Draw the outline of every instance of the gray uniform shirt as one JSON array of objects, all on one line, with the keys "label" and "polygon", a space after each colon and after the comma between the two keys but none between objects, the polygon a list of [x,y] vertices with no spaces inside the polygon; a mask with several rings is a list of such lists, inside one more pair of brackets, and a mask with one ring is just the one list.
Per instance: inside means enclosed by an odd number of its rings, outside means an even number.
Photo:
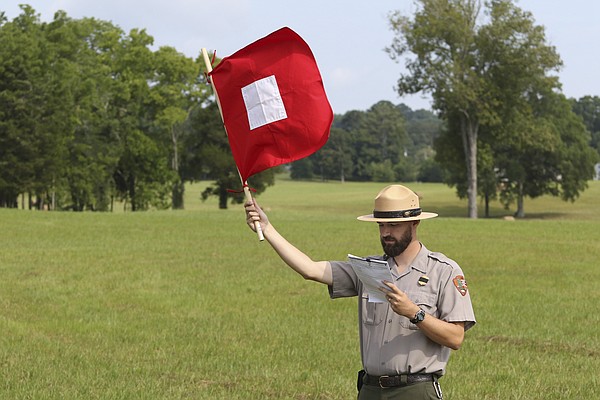
[{"label": "gray uniform shirt", "polygon": [[[443,376],[451,350],[430,340],[407,318],[396,314],[387,303],[378,303],[368,302],[368,296],[363,290],[362,284],[347,261],[332,261],[333,284],[329,287],[330,298],[359,296],[358,310],[361,356],[364,369],[371,375],[394,375],[412,373],[434,373]],[[410,265],[399,276],[393,258],[387,260],[397,287],[407,294],[409,298],[427,313],[447,322],[464,322],[466,331],[476,323],[470,297],[462,270],[457,263],[440,253],[432,253],[422,245],[421,250]]]}]

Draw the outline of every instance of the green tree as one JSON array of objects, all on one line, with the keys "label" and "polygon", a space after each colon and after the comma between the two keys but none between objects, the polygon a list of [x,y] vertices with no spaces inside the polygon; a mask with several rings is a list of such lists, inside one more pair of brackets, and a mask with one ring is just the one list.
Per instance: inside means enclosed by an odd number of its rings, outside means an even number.
[{"label": "green tree", "polygon": [[370,176],[368,170],[368,164],[374,160],[377,150],[372,148],[375,147],[375,141],[369,133],[367,117],[365,111],[352,110],[339,117],[334,120],[333,127],[341,129],[349,133],[350,143],[352,150],[354,167],[352,177],[353,180],[369,180]]},{"label": "green tree", "polygon": [[[0,201],[3,207],[17,207],[17,199],[19,194],[31,189],[34,183],[33,167],[29,162],[34,156],[32,145],[34,128],[31,116],[33,109],[28,109],[33,89],[32,79],[34,79],[38,53],[37,49],[40,34],[35,26],[39,20],[27,8],[25,14],[18,20],[6,23],[6,18],[2,15],[0,30],[0,92]],[[38,35],[37,41],[33,35]]]},{"label": "green tree", "polygon": [[480,195],[484,201],[484,214],[486,218],[490,217],[490,201],[498,198],[498,191],[499,181],[498,168],[496,167],[493,150],[488,143],[481,143],[478,150],[478,190]]},{"label": "green tree", "polygon": [[368,171],[372,181],[377,182],[388,182],[396,180],[396,175],[391,161],[390,159],[386,159],[380,162],[371,162]]},{"label": "green tree", "polygon": [[392,28],[396,35],[388,51],[393,60],[411,54],[415,57],[406,59],[407,74],[401,74],[398,84],[399,95],[421,92],[431,93],[433,100],[433,106],[448,123],[452,134],[461,144],[464,155],[469,218],[477,218],[478,173],[477,169],[479,134],[481,125],[498,125],[502,119],[498,112],[504,107],[518,107],[524,94],[532,91],[542,85],[557,85],[556,79],[547,79],[547,73],[560,67],[560,60],[553,48],[545,43],[543,27],[534,26],[531,14],[520,10],[508,0],[493,0],[485,3],[487,20],[479,16],[483,5],[477,0],[418,0],[419,8],[412,19],[395,12],[390,17]]},{"label": "green tree", "polygon": [[403,112],[396,106],[388,101],[380,101],[367,110],[367,130],[369,135],[377,145],[371,150],[378,150],[373,161],[390,160],[392,164],[397,163],[402,156],[408,143]]},{"label": "green tree", "polygon": [[343,183],[348,178],[352,178],[353,164],[353,156],[354,152],[351,141],[351,134],[345,130],[337,127],[332,127],[328,141],[322,148],[312,155],[291,164],[291,175],[292,179],[312,179],[315,175],[320,176],[322,180],[334,179],[338,179]]},{"label": "green tree", "polygon": [[440,165],[432,158],[428,158],[420,163],[417,178],[418,181],[423,182],[443,182],[443,172]]},{"label": "green tree", "polygon": [[1,31],[3,47],[0,57],[1,83],[3,117],[1,126],[4,150],[0,156],[0,161],[6,169],[2,185],[7,198],[6,204],[15,205],[17,194],[26,192],[37,195],[37,208],[46,207],[49,201],[54,208],[56,186],[65,169],[66,147],[73,122],[69,115],[72,104],[67,77],[70,71],[70,66],[61,60],[58,53],[59,49],[48,40],[47,34],[48,26],[39,21],[39,17],[30,6],[21,5],[22,13],[11,22],[3,24]]},{"label": "green tree", "polygon": [[156,67],[154,81],[151,91],[156,118],[156,126],[160,133],[158,140],[162,142],[166,148],[170,148],[170,166],[178,178],[173,182],[172,195],[172,205],[175,210],[184,208],[183,198],[185,181],[180,173],[182,145],[181,136],[185,134],[184,123],[188,117],[189,112],[194,105],[202,102],[209,97],[209,88],[205,85],[200,85],[199,77],[200,73],[200,67],[198,63],[178,52],[173,47],[162,47],[154,54]]},{"label": "green tree", "polygon": [[154,134],[157,120],[156,109],[153,105],[151,84],[155,76],[155,56],[149,47],[154,39],[143,30],[133,29],[129,34],[121,39],[115,53],[115,60],[113,72],[115,77],[115,85],[112,99],[115,108],[117,123],[114,127],[119,146],[120,155],[117,168],[114,175],[117,193],[121,199],[130,203],[132,211],[144,210],[151,206],[163,208],[168,207],[170,203],[167,199],[167,193],[171,193],[174,182],[177,178],[176,174],[169,170],[169,150],[160,144]]},{"label": "green tree", "polygon": [[312,180],[315,176],[313,171],[314,167],[312,159],[314,155],[309,156],[293,162],[290,166],[290,178],[294,180]]},{"label": "green tree", "polygon": [[598,153],[600,156],[600,97],[596,96],[585,96],[577,100],[575,99],[571,99],[571,103],[573,111],[582,118],[585,125],[591,136],[590,144]]},{"label": "green tree", "polygon": [[[408,142],[408,138],[404,122],[404,116],[401,109],[388,101],[380,101],[366,111],[353,110],[336,119],[333,127],[341,129],[341,131],[333,131],[335,135],[330,145],[336,148],[337,165],[344,165],[344,178],[347,172],[352,171],[352,180],[372,180],[375,174],[382,180],[382,168],[389,166],[392,172],[393,166],[401,160]],[[349,160],[353,160],[354,167],[350,169],[348,165]],[[390,178],[393,180],[393,173]]]},{"label": "green tree", "polygon": [[397,167],[397,171],[402,171],[397,177],[402,180],[413,179],[424,182],[443,182],[443,173],[441,165],[435,159],[435,151],[434,146],[435,140],[439,137],[443,123],[435,114],[428,110],[418,110],[414,111],[404,105],[400,105],[406,120],[406,128],[409,140],[403,159]]},{"label": "green tree", "polygon": [[530,100],[531,107],[519,109],[520,117],[512,119],[513,123],[505,127],[505,135],[498,138],[502,145],[496,148],[496,161],[504,184],[502,188],[501,198],[507,207],[514,201],[518,202],[516,217],[525,217],[524,197],[534,198],[546,194],[560,197],[566,201],[574,201],[587,186],[587,181],[593,177],[593,166],[599,156],[589,145],[590,136],[581,120],[572,110],[569,101],[561,94],[550,92]]},{"label": "green tree", "polygon": [[81,211],[85,209],[106,211],[111,207],[114,190],[114,182],[112,177],[118,158],[116,152],[115,137],[110,134],[114,113],[110,106],[112,95],[112,54],[115,50],[122,32],[111,24],[90,18],[75,20],[68,18],[64,12],[58,12],[52,22],[48,25],[47,34],[48,41],[55,47],[58,57],[57,65],[63,65],[61,69],[55,68],[55,74],[61,73],[61,80],[66,83],[67,87],[61,99],[55,102],[65,102],[66,106],[63,116],[70,123],[62,128],[69,134],[66,145],[68,154],[66,167],[60,179],[62,197],[58,202],[60,207]]},{"label": "green tree", "polygon": [[[435,159],[439,164],[444,166],[442,173],[443,180],[451,186],[456,188],[457,195],[462,199],[467,198],[468,189],[467,182],[464,178],[466,174],[466,164],[464,160],[465,154],[462,146],[462,142],[455,140],[455,134],[457,127],[451,125],[459,123],[457,119],[451,119],[448,126],[443,128],[440,135],[435,141],[434,145],[435,153]],[[496,172],[495,162],[492,150],[487,143],[482,143],[478,148],[477,156],[478,174],[477,181],[478,192],[479,196],[483,198],[485,202],[485,217],[489,216],[489,201],[497,197],[497,191],[496,187],[498,183]]]},{"label": "green tree", "polygon": [[407,134],[410,140],[406,150],[408,156],[413,155],[425,148],[432,149],[436,138],[440,135],[443,123],[434,113],[428,110],[412,110],[407,106],[403,104],[397,106],[402,110],[406,123],[406,128]]}]

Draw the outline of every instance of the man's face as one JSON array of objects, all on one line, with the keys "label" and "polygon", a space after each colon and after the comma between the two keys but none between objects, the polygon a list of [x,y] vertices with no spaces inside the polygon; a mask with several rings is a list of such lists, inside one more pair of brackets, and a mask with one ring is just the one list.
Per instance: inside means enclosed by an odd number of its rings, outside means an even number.
[{"label": "man's face", "polygon": [[390,257],[395,257],[403,253],[412,241],[413,239],[412,228],[413,224],[411,222],[383,223],[378,223],[380,234],[380,239],[384,253]]}]

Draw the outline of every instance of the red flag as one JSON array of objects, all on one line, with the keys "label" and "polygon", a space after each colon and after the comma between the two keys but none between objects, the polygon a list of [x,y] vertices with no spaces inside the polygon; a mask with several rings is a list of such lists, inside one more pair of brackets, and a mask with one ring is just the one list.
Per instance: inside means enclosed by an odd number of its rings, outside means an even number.
[{"label": "red flag", "polygon": [[298,34],[286,27],[279,30],[247,46],[221,61],[210,74],[220,103],[223,119],[234,158],[243,182],[249,177],[266,169],[311,155],[326,143],[333,118],[333,113],[325,93],[319,70],[310,48]]}]

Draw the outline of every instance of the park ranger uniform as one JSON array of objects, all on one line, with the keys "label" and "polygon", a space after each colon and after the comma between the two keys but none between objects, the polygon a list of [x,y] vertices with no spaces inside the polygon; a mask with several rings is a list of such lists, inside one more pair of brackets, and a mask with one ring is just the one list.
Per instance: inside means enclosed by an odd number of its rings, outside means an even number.
[{"label": "park ranger uniform", "polygon": [[[417,386],[439,389],[437,378],[443,375],[452,349],[436,343],[429,339],[409,319],[394,312],[388,303],[368,302],[368,296],[348,261],[332,261],[333,284],[329,287],[330,298],[359,296],[358,310],[361,355],[365,376],[358,379],[365,383],[364,392],[374,392],[371,396],[361,393],[359,398],[379,398],[375,394],[394,390],[405,391],[416,390]],[[399,275],[393,257],[387,260],[397,287],[402,291],[417,305],[427,313],[445,322],[465,322],[465,331],[475,325],[475,318],[464,274],[458,264],[441,253],[433,253],[421,244],[421,250],[409,266]],[[426,384],[412,385],[420,382],[430,382]],[[372,258],[386,259],[386,257],[377,256]],[[405,398],[415,397],[409,394]]]}]

